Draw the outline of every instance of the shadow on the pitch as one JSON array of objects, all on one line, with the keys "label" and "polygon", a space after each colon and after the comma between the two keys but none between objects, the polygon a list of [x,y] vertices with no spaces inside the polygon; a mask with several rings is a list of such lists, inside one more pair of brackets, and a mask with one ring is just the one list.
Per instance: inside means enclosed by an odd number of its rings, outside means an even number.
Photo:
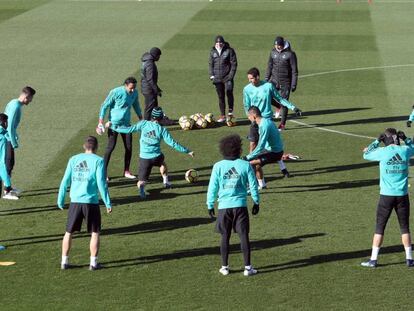
[{"label": "shadow on the pitch", "polygon": [[353,125],[358,124],[377,123],[381,123],[394,122],[405,121],[408,119],[407,115],[403,115],[405,116],[393,116],[387,117],[367,118],[363,119],[351,120],[344,121],[332,123],[321,123],[311,124],[313,125],[321,127],[337,126],[342,125]]},{"label": "shadow on the pitch", "polygon": [[[119,234],[126,235],[150,233],[179,229],[197,226],[212,223],[211,219],[208,217],[195,217],[191,218],[169,219],[166,220],[154,221],[122,227],[103,229],[101,235],[114,235]],[[16,242],[11,244],[7,244],[8,247],[15,246],[43,243],[59,241],[63,238],[64,233],[62,230],[62,233],[49,235],[33,236],[11,239],[1,240],[0,243]],[[88,238],[91,236],[86,232],[80,232],[73,235],[73,239],[82,238]]]},{"label": "shadow on the pitch", "polygon": [[[104,262],[103,265],[107,268],[115,268],[160,262],[163,261],[175,260],[211,255],[220,255],[220,247],[216,247],[208,247],[191,249],[181,250],[171,253],[138,257]],[[250,242],[252,251],[256,251],[266,249],[292,244],[300,243],[304,239],[324,236],[326,233],[317,233],[313,234],[302,235],[284,239],[269,239]],[[230,244],[230,253],[240,253],[240,244]]]},{"label": "shadow on the pitch", "polygon": [[[369,257],[371,253],[371,249],[365,249],[363,250],[345,252],[325,254],[313,256],[306,258],[287,262],[283,263],[259,267],[258,268],[261,274],[266,273],[285,270],[293,269],[302,268],[309,266],[352,259],[365,258],[365,259]],[[381,254],[404,252],[402,245],[395,245],[391,246],[383,247],[381,249]],[[359,266],[359,262],[355,265]]]},{"label": "shadow on the pitch", "polygon": [[[333,166],[323,167],[317,167],[307,170],[299,170],[292,172],[296,176],[307,176],[316,174],[319,175],[319,174],[332,173],[344,171],[348,171],[358,169],[362,169],[364,168],[378,166],[378,164],[379,163],[366,161],[366,162],[344,165]],[[290,163],[291,164],[292,164],[297,161],[288,161],[290,162],[285,161],[289,168]]]},{"label": "shadow on the pitch", "polygon": [[178,197],[192,195],[201,194],[205,194],[207,191],[198,191],[187,193],[180,193],[174,192],[174,188],[172,189],[167,189],[161,188],[163,189],[155,189],[145,190],[148,194],[145,199],[141,199],[138,193],[138,189],[136,195],[121,197],[117,197],[110,200],[114,206],[118,205],[122,205],[135,203],[152,201],[172,199]]},{"label": "shadow on the pitch", "polygon": [[348,108],[328,109],[311,111],[305,111],[303,112],[303,116],[311,116],[322,115],[331,114],[344,113],[357,111],[373,109],[369,107],[359,107],[357,108]]},{"label": "shadow on the pitch", "polygon": [[[379,183],[378,179],[371,179],[367,180],[362,180],[350,181],[331,183],[318,184],[302,185],[279,186],[278,189],[294,189],[301,188],[301,189],[290,191],[292,190],[288,190],[278,191],[274,193],[287,193],[306,192],[325,191],[329,190],[348,189],[366,187],[376,185]],[[270,181],[274,179],[281,179],[276,177],[276,178],[269,178],[266,180]]]},{"label": "shadow on the pitch", "polygon": [[40,206],[34,207],[18,208],[14,209],[0,210],[0,216],[7,216],[16,215],[27,214],[45,212],[56,211],[60,211],[57,207],[57,205],[49,205],[47,206]]}]

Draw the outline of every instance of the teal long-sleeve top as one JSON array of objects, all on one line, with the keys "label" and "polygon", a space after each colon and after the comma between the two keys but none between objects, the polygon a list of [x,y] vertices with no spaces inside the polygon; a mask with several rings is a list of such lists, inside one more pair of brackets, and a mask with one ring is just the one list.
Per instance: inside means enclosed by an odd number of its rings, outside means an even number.
[{"label": "teal long-sleeve top", "polygon": [[257,181],[253,170],[249,162],[239,159],[225,159],[216,163],[215,164],[212,170],[207,193],[207,205],[208,209],[213,209],[216,199],[218,198],[218,209],[245,207],[247,206],[247,197],[248,189],[250,189],[252,199],[254,203],[259,204],[259,195]]},{"label": "teal long-sleeve top", "polygon": [[100,110],[99,117],[100,119],[104,119],[107,112],[109,111],[108,115],[108,119],[112,124],[111,129],[115,130],[115,126],[130,126],[131,119],[131,115],[130,111],[132,107],[139,118],[142,118],[142,113],[139,104],[139,100],[138,91],[134,90],[132,93],[128,93],[124,85],[111,90],[109,94],[103,103]]},{"label": "teal long-sleeve top", "polygon": [[412,122],[414,121],[414,108],[410,115],[408,120]]},{"label": "teal long-sleeve top", "polygon": [[171,147],[177,151],[183,153],[187,153],[191,152],[189,149],[181,145],[173,139],[168,130],[155,121],[151,121],[143,120],[130,127],[115,127],[115,130],[120,133],[126,133],[141,132],[139,143],[140,143],[140,158],[147,159],[152,159],[158,157],[161,153],[161,149],[160,144],[162,140]]},{"label": "teal long-sleeve top", "polygon": [[65,173],[60,185],[57,203],[59,208],[63,208],[67,189],[70,185],[70,194],[71,202],[76,203],[80,203],[99,204],[98,191],[107,209],[111,208],[111,204],[107,185],[103,159],[95,154],[83,153],[73,156],[69,161]]},{"label": "teal long-sleeve top", "polygon": [[8,117],[8,125],[7,129],[8,133],[8,138],[14,148],[18,148],[19,144],[18,143],[19,138],[18,137],[17,129],[21,120],[22,110],[22,106],[23,104],[17,99],[13,99],[6,105],[5,112],[4,112]]},{"label": "teal long-sleeve top", "polygon": [[364,152],[363,157],[366,160],[379,162],[380,176],[380,194],[390,196],[405,196],[408,192],[409,159],[414,155],[414,147],[410,138],[405,140],[406,146],[395,145],[391,145],[384,147],[379,147],[380,143],[377,139],[368,146],[367,150]]},{"label": "teal long-sleeve top", "polygon": [[0,182],[4,183],[5,187],[11,187],[11,185],[10,176],[8,175],[5,162],[6,154],[7,137],[7,130],[0,126]]},{"label": "teal long-sleeve top", "polygon": [[258,124],[259,130],[259,139],[258,143],[256,147],[250,154],[246,156],[247,160],[251,160],[257,157],[260,153],[264,151],[275,152],[275,153],[283,151],[283,142],[280,133],[276,127],[275,123],[270,119],[265,118],[261,118],[259,125]]},{"label": "teal long-sleeve top", "polygon": [[273,113],[271,103],[273,98],[277,100],[280,104],[292,110],[295,110],[296,106],[292,103],[282,97],[276,89],[273,84],[265,81],[260,81],[258,87],[250,83],[243,89],[243,98],[244,108],[247,115],[248,109],[252,106],[256,106],[261,111],[262,117],[267,118],[272,118]]}]

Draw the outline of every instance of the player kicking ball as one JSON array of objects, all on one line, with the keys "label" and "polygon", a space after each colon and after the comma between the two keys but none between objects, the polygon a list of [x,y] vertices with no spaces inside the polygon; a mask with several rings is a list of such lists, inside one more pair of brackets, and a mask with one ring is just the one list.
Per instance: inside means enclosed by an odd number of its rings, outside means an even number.
[{"label": "player kicking ball", "polygon": [[87,226],[87,231],[91,233],[90,248],[90,263],[89,270],[97,270],[102,268],[97,259],[100,244],[101,218],[99,204],[98,191],[107,209],[107,213],[111,213],[112,211],[105,174],[104,159],[96,155],[98,144],[96,137],[88,136],[83,146],[86,152],[73,156],[69,161],[64,176],[60,185],[57,203],[59,208],[63,210],[66,191],[69,186],[71,202],[69,208],[66,232],[63,239],[62,246],[62,254],[61,269],[64,270],[70,268],[69,261],[69,253],[72,242],[72,236],[75,231],[80,231],[84,219],[86,220]]},{"label": "player kicking ball", "polygon": [[[408,139],[404,133],[393,128],[387,128],[383,134],[366,148],[364,150],[363,159],[371,161],[378,161],[380,168],[380,199],[377,207],[376,224],[376,230],[373,238],[371,258],[367,261],[360,264],[364,267],[374,268],[377,267],[379,250],[383,242],[385,228],[393,209],[396,213],[400,227],[402,243],[404,245],[406,256],[406,263],[408,267],[414,267],[414,262],[412,256],[412,249],[409,225],[410,205],[408,193],[408,172],[410,159],[414,154],[414,146],[411,139]],[[405,142],[406,146],[400,146],[400,138]],[[382,141],[386,147],[378,147]]]},{"label": "player kicking ball", "polygon": [[[132,126],[128,127],[115,127],[115,130],[120,133],[129,134],[135,132],[141,132],[140,139],[139,171],[138,176],[139,180],[137,184],[142,199],[146,199],[145,186],[148,180],[152,169],[155,166],[159,167],[163,180],[164,188],[171,188],[172,186],[168,178],[168,170],[163,153],[161,151],[160,144],[162,140],[167,144],[179,152],[188,154],[189,156],[194,157],[194,152],[176,142],[171,136],[168,130],[158,123],[163,119],[164,115],[161,107],[154,107],[151,113],[151,121],[143,120]],[[105,126],[110,127],[112,122],[107,122]]]},{"label": "player kicking ball", "polygon": [[2,183],[4,183],[4,190],[2,198],[10,200],[18,200],[19,198],[11,186],[11,182],[10,177],[7,170],[6,161],[5,163],[6,157],[6,152],[8,139],[7,138],[8,134],[7,130],[8,122],[8,117],[6,114],[0,113],[0,194],[1,192]]},{"label": "player kicking ball", "polygon": [[222,262],[222,266],[218,271],[223,275],[228,275],[230,271],[228,260],[229,253],[230,239],[232,230],[238,233],[240,238],[245,268],[243,272],[244,276],[251,276],[257,273],[251,264],[251,251],[249,237],[249,216],[247,206],[247,198],[249,186],[251,190],[251,195],[254,203],[251,214],[256,215],[259,211],[259,194],[256,179],[252,168],[249,162],[240,159],[242,148],[241,139],[239,135],[230,135],[220,140],[219,147],[224,159],[214,164],[211,175],[207,195],[207,204],[209,215],[213,218],[215,214],[214,209],[215,202],[218,196],[218,216],[216,222],[216,231],[221,234],[221,244],[220,249]]},{"label": "player kicking ball", "polygon": [[251,122],[258,125],[259,137],[257,145],[245,158],[256,170],[256,175],[259,185],[259,189],[266,188],[266,185],[262,168],[267,164],[279,162],[282,158],[283,154],[283,142],[280,133],[276,127],[274,122],[270,119],[262,117],[262,115],[258,107],[254,106],[251,106],[248,111],[248,117]]}]

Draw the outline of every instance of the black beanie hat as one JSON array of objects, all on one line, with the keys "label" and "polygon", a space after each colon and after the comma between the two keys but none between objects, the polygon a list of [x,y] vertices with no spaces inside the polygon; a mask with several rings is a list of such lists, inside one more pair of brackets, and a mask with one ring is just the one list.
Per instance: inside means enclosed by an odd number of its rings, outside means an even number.
[{"label": "black beanie hat", "polygon": [[215,43],[220,42],[225,43],[224,37],[220,35],[217,35],[215,38]]},{"label": "black beanie hat", "polygon": [[279,36],[275,38],[275,42],[274,43],[275,45],[284,46],[285,42],[284,43],[284,38],[280,36]]},{"label": "black beanie hat", "polygon": [[150,53],[152,56],[156,58],[160,56],[161,55],[161,51],[158,47],[154,47],[150,49]]}]

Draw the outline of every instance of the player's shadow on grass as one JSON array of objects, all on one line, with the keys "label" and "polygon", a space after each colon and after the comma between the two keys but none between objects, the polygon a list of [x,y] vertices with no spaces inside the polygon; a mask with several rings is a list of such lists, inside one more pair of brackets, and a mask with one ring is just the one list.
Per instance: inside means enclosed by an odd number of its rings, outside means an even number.
[{"label": "player's shadow on grass", "polygon": [[[137,265],[154,263],[164,261],[175,260],[211,255],[220,255],[220,247],[209,247],[181,250],[170,253],[138,257],[134,258],[103,262],[103,265],[107,268],[117,268]],[[255,241],[251,241],[251,247],[252,251],[256,251],[266,249],[292,244],[300,243],[304,239],[324,236],[326,233],[316,233],[314,234],[309,234],[283,239],[270,239]],[[240,244],[230,244],[230,253],[240,253]]]},{"label": "player's shadow on grass", "polygon": [[331,123],[318,123],[312,125],[322,127],[336,126],[345,125],[366,124],[369,123],[381,123],[394,122],[405,121],[408,119],[407,115],[403,115],[405,116],[395,116],[385,117],[369,118],[353,120],[348,120],[339,122]]},{"label": "player's shadow on grass", "polygon": [[[283,263],[264,266],[258,267],[261,274],[266,273],[285,270],[303,268],[309,266],[328,263],[360,258],[365,259],[369,257],[371,253],[371,249],[360,250],[347,252],[332,253],[313,256],[307,258],[296,260],[291,261]],[[381,254],[387,254],[400,252],[404,253],[404,249],[402,245],[395,245],[391,246],[381,247]],[[355,264],[359,266],[359,263]],[[386,265],[392,265],[396,263],[391,264]]]},{"label": "player's shadow on grass", "polygon": [[357,108],[348,108],[328,109],[311,111],[305,111],[303,112],[303,116],[311,116],[322,115],[331,114],[344,113],[357,111],[373,109],[369,107],[359,107]]},{"label": "player's shadow on grass", "polygon": [[[321,167],[319,167],[313,168],[309,170],[302,170],[292,171],[293,176],[305,176],[317,174],[332,173],[344,171],[348,171],[358,169],[362,169],[364,168],[378,166],[378,163],[374,162],[370,162],[366,161],[361,163],[335,166]],[[293,164],[296,161],[289,161],[291,162],[286,162],[287,165]]]},{"label": "player's shadow on grass", "polygon": [[345,189],[358,188],[371,186],[378,185],[378,179],[371,179],[367,180],[347,181],[341,182],[321,184],[300,185],[280,186],[278,184],[278,189],[291,189],[302,188],[304,189],[289,191],[291,190],[285,191],[279,191],[277,192],[284,193],[309,192],[320,191],[332,190]]},{"label": "player's shadow on grass", "polygon": [[[114,235],[118,234],[125,235],[130,235],[159,232],[164,231],[170,231],[178,229],[193,227],[210,223],[213,221],[208,217],[195,217],[189,218],[170,219],[143,223],[122,227],[103,229],[101,235]],[[64,232],[50,235],[33,236],[11,239],[1,240],[0,243],[16,242],[13,244],[7,244],[8,247],[15,246],[43,243],[59,241],[63,238]],[[88,238],[91,236],[86,232],[80,232],[73,235],[73,239],[84,238]]]},{"label": "player's shadow on grass", "polygon": [[3,216],[8,216],[26,214],[36,213],[54,211],[59,211],[59,210],[56,205],[49,205],[47,206],[41,206],[33,207],[19,208],[3,210],[4,209],[0,210],[0,217]]},{"label": "player's shadow on grass", "polygon": [[146,191],[149,193],[145,199],[141,199],[138,194],[138,189],[136,195],[121,197],[117,197],[110,200],[115,205],[122,205],[134,203],[153,201],[160,200],[165,200],[183,196],[201,194],[205,194],[206,192],[205,190],[186,193],[180,193],[174,192],[174,188],[170,189],[159,188],[157,189],[151,189]]}]

